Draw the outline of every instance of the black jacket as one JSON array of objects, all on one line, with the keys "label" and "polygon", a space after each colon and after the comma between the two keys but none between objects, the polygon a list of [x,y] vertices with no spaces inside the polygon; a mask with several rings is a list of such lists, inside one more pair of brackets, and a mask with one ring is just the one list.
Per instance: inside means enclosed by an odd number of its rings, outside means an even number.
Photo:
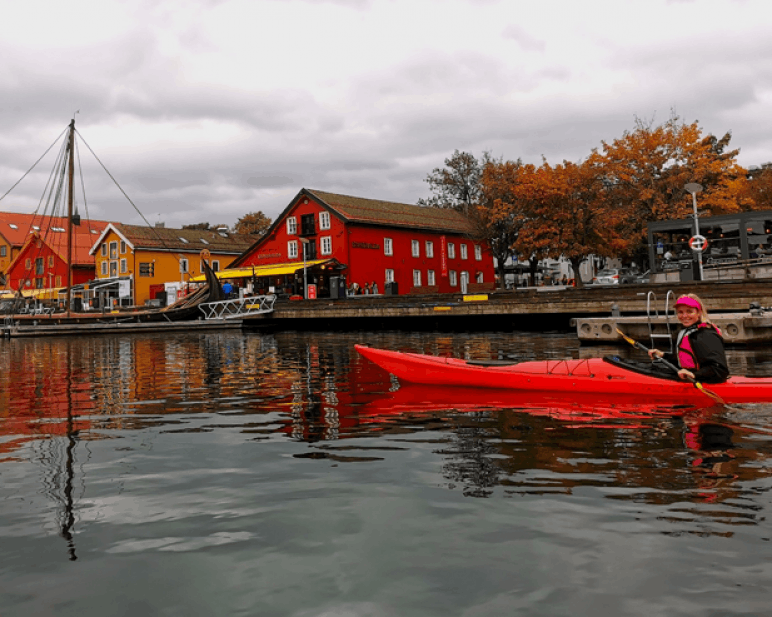
[{"label": "black jacket", "polygon": [[[699,368],[689,370],[694,373],[696,381],[708,383],[720,383],[726,381],[729,375],[723,340],[715,328],[711,326],[706,327],[691,327],[684,336],[687,336]],[[680,367],[677,350],[675,354],[665,353],[665,359]]]}]

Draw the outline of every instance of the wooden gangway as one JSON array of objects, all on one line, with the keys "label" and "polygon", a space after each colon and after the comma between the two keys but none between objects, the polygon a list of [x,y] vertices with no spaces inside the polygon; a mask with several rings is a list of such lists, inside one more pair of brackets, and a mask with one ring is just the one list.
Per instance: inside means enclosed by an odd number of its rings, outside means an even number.
[{"label": "wooden gangway", "polygon": [[242,319],[259,315],[264,315],[273,312],[276,299],[276,295],[259,295],[199,304],[199,308],[202,312],[205,320]]}]

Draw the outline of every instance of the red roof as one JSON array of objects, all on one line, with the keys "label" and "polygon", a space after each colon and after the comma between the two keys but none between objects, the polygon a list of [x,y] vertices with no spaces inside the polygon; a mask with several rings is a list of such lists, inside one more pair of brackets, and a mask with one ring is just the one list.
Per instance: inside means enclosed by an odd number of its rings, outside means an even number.
[{"label": "red roof", "polygon": [[[67,246],[66,217],[44,217],[39,215],[4,212],[0,212],[0,234],[12,247],[21,248],[34,233],[38,232],[46,244],[63,259],[66,260]],[[73,226],[73,264],[93,264],[94,260],[89,255],[89,251],[107,225],[107,221],[88,220],[82,219],[80,225]]]}]

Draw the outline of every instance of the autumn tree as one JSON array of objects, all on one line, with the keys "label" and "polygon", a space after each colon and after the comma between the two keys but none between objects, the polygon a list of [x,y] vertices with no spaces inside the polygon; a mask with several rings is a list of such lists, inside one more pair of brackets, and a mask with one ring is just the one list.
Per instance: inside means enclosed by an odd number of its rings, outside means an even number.
[{"label": "autumn tree", "polygon": [[746,196],[752,203],[752,209],[757,210],[772,210],[772,162],[768,162],[759,167],[749,169],[748,180],[746,186]]},{"label": "autumn tree", "polygon": [[234,228],[235,233],[253,235],[259,237],[265,234],[271,225],[272,221],[261,211],[251,213],[247,214],[238,220]]},{"label": "autumn tree", "polygon": [[515,244],[518,253],[531,255],[532,278],[535,270],[535,262],[547,257],[568,259],[572,267],[577,286],[583,283],[578,275],[580,266],[590,255],[611,256],[625,251],[630,241],[624,235],[621,214],[613,208],[604,181],[597,168],[598,156],[594,155],[579,164],[566,161],[554,167],[545,161],[539,168],[532,165],[523,166],[514,194],[519,204],[519,210],[524,219]]},{"label": "autumn tree", "polygon": [[477,235],[487,241],[496,260],[500,287],[505,287],[505,262],[515,255],[515,245],[524,217],[517,200],[515,192],[522,165],[522,160],[512,161],[495,160],[488,158],[482,170],[480,178],[480,202],[472,209]]},{"label": "autumn tree", "polygon": [[610,143],[602,142],[602,148],[592,153],[597,162],[594,166],[603,181],[615,207],[623,211],[627,234],[637,239],[637,244],[645,243],[644,234],[646,225],[650,221],[685,218],[690,215],[692,208],[691,198],[684,188],[687,183],[697,182],[705,188],[700,195],[700,208],[716,215],[748,209],[752,203],[747,196],[745,170],[735,162],[739,151],[728,148],[731,137],[729,132],[719,139],[712,135],[703,136],[697,121],[687,125],[675,116],[660,126],[636,118],[636,128]]}]

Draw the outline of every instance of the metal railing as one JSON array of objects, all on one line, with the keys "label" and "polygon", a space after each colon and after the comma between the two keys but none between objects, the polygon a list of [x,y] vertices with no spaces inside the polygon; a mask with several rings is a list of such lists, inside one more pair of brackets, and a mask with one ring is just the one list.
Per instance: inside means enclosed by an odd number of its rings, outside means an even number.
[{"label": "metal railing", "polygon": [[260,295],[199,304],[199,309],[203,312],[205,320],[226,319],[239,319],[255,315],[269,313],[274,310],[274,304],[276,300],[276,295]]}]

